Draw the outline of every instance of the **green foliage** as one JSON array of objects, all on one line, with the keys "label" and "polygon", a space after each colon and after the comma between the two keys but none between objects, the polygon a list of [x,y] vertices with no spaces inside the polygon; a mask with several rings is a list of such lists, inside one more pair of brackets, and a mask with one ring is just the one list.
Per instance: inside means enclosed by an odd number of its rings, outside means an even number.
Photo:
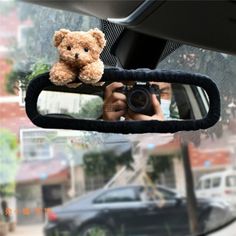
[{"label": "green foliage", "polygon": [[151,155],[148,160],[147,165],[152,167],[153,171],[150,173],[149,174],[150,178],[154,181],[158,179],[160,176],[160,174],[164,173],[166,171],[170,170],[172,165],[174,156],[173,155],[159,156]]},{"label": "green foliage", "polygon": [[65,114],[72,116],[79,119],[98,119],[101,117],[102,113],[103,100],[99,98],[92,98],[92,99],[84,101],[81,98],[81,103],[79,109],[78,107],[79,111],[77,112],[65,112]]},{"label": "green foliage", "polygon": [[15,181],[10,183],[4,184],[0,184],[0,196],[7,197],[12,197],[10,196],[14,195],[16,186],[16,182]]},{"label": "green foliage", "polygon": [[126,166],[131,169],[132,169],[131,164],[133,162],[133,158],[132,157],[131,152],[123,153],[123,154],[119,156],[115,155],[112,151],[102,151],[104,152],[98,151],[91,151],[93,152],[89,152],[84,155],[84,160],[85,170],[87,174],[91,176],[102,175],[108,178],[112,176],[116,173],[117,169],[116,171],[117,166]]},{"label": "green foliage", "polygon": [[10,150],[16,150],[17,148],[17,139],[15,135],[9,131],[5,129],[0,129],[0,145],[1,151],[3,147],[8,146]]},{"label": "green foliage", "polygon": [[[22,89],[26,89],[28,84],[30,81],[31,80],[38,75],[48,71],[50,69],[50,65],[48,65],[41,61],[39,61],[31,65],[30,63],[27,65],[18,64],[17,68],[14,68],[10,73],[6,75],[6,90],[10,93],[14,94],[17,86],[19,83],[20,82]],[[23,70],[19,68],[24,68],[24,70]]]},{"label": "green foliage", "polygon": [[1,149],[0,156],[0,196],[11,196],[14,194],[15,190],[15,178],[19,162],[17,156],[18,148],[18,144],[17,139],[15,135],[9,131],[5,129],[0,129],[0,151]]},{"label": "green foliage", "polygon": [[13,70],[8,74],[6,76],[6,91],[9,93],[14,94],[16,93],[16,89],[18,89],[18,82],[21,81],[23,85],[24,84],[25,84],[26,77],[31,73],[27,72]]},{"label": "green foliage", "polygon": [[81,110],[79,112],[76,116],[78,116],[78,118],[84,118],[82,119],[91,118],[95,118],[95,119],[99,118],[102,114],[102,110],[103,100],[99,98],[95,98],[88,100],[82,104]]},{"label": "green foliage", "polygon": [[26,77],[26,81],[28,82],[37,76],[48,71],[49,70],[51,66],[42,62],[43,61],[40,61],[36,62],[36,63],[32,65],[32,70],[31,70],[32,72]]}]

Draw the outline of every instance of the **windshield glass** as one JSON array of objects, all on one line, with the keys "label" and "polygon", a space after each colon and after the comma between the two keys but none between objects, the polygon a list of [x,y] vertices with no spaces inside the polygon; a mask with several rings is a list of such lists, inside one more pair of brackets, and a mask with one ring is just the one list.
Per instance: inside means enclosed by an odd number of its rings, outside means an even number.
[{"label": "windshield glass", "polygon": [[[29,81],[37,75],[48,71],[53,63],[58,60],[58,53],[52,42],[54,32],[62,28],[85,31],[96,27],[101,29],[101,22],[96,18],[55,9],[14,1],[0,1],[0,8],[0,168],[0,231],[9,229],[14,232],[10,235],[40,236],[62,235],[91,235],[95,236],[106,235],[163,235],[174,236],[193,235],[213,229],[232,219],[235,214],[236,205],[235,176],[228,176],[225,186],[218,192],[214,192],[221,183],[221,178],[207,179],[198,188],[199,179],[208,174],[225,171],[236,167],[235,137],[236,133],[236,57],[225,54],[187,46],[182,46],[159,63],[158,68],[180,70],[205,74],[211,77],[220,89],[222,114],[221,119],[215,126],[207,130],[169,134],[122,135],[104,133],[42,129],[33,125],[26,115],[24,102],[25,92]],[[189,108],[187,112],[190,118],[199,119],[205,115],[209,105],[207,96],[203,90],[189,87],[181,88],[185,93]],[[56,102],[52,108],[50,101],[57,95],[53,94],[41,103],[42,112],[58,108]],[[87,106],[83,114],[94,113],[94,100],[86,97],[83,101]],[[172,109],[166,98],[167,113],[170,114],[185,110],[174,103]],[[60,109],[69,113],[68,98]],[[227,186],[233,187],[231,191],[225,191]],[[91,222],[103,222],[100,224],[91,224]],[[86,202],[86,195],[90,200]],[[96,200],[100,204],[93,204]],[[101,115],[96,113],[95,118]],[[102,106],[100,99],[98,104]]]}]

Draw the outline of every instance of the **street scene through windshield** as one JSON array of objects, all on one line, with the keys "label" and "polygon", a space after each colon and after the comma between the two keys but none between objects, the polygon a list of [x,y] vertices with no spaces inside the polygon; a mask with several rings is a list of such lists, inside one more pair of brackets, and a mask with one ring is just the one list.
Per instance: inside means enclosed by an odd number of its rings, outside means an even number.
[{"label": "street scene through windshield", "polygon": [[[101,21],[97,18],[21,2],[9,1],[0,1],[0,236],[33,236],[77,235],[86,236],[152,235],[174,236],[194,235],[215,229],[231,221],[236,215],[236,56],[185,45],[181,46],[161,60],[157,65],[157,69],[178,70],[207,75],[215,82],[220,92],[221,100],[221,117],[219,122],[209,129],[189,132],[178,132],[174,134],[130,134],[126,135],[85,131],[42,129],[32,124],[25,112],[25,95],[28,84],[36,76],[50,70],[51,66],[59,58],[52,41],[54,32],[62,28],[73,30],[87,31],[92,28],[102,29]],[[200,119],[206,116],[209,106],[209,100],[204,90],[198,87],[181,86],[184,102],[173,102],[174,95],[163,99],[162,108],[166,119]],[[101,119],[103,100],[90,96],[77,98],[76,102],[66,105],[73,99],[69,96],[64,105],[60,105],[56,94],[37,101],[42,113],[57,113],[80,115],[86,118]],[[85,106],[76,111],[81,104]]]}]

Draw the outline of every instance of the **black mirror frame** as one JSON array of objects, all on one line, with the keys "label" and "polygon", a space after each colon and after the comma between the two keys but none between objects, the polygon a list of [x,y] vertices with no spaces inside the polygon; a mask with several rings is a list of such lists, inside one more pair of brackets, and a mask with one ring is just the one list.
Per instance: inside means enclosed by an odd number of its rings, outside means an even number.
[{"label": "black mirror frame", "polygon": [[174,133],[180,131],[190,131],[202,129],[206,129],[214,125],[220,119],[220,95],[216,85],[210,78],[204,75],[187,73],[179,71],[155,70],[144,69],[130,70],[126,70],[118,68],[106,68],[101,81],[104,82],[140,81],[146,82],[149,81],[153,81],[171,83],[178,83],[199,86],[205,90],[209,98],[209,110],[207,114],[204,118],[197,120],[188,120],[182,121],[176,120],[160,121],[156,120],[146,121],[114,121],[92,120],[77,119],[57,117],[44,116],[38,113],[37,106],[37,100],[39,95],[44,88],[54,86],[49,79],[49,72],[43,74],[38,76],[31,81],[28,86],[25,99],[26,105],[26,112],[29,118],[35,125],[43,128],[62,129],[78,130],[95,131],[109,133],[121,133],[125,134],[132,133]]}]

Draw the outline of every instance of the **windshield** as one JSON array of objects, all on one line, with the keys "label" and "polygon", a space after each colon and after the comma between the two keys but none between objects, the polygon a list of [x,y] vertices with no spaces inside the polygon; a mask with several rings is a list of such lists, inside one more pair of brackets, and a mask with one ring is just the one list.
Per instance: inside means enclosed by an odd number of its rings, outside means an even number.
[{"label": "windshield", "polygon": [[[40,129],[32,124],[25,114],[24,96],[29,81],[37,75],[48,71],[58,59],[57,49],[53,46],[52,38],[55,31],[64,28],[73,31],[79,30],[86,31],[96,27],[101,29],[100,19],[68,12],[15,1],[0,1],[0,10],[0,150],[0,230],[4,227],[13,231],[12,236],[20,234],[28,236],[75,235],[110,235],[163,235],[174,236],[192,235],[219,227],[232,219],[236,212],[236,182],[235,175],[227,177],[225,186],[216,193],[214,189],[221,186],[220,178],[207,180],[198,185],[200,178],[211,173],[226,171],[236,167],[236,151],[235,147],[236,123],[236,57],[225,54],[187,46],[182,46],[159,62],[157,69],[170,69],[207,74],[217,85],[221,94],[221,105],[222,113],[220,121],[213,127],[207,130],[169,134],[122,135],[90,132]],[[209,106],[205,92],[199,88],[183,87],[191,110],[191,117],[196,118],[204,116]],[[52,95],[41,105],[43,112],[51,109],[50,100]],[[86,114],[95,108],[91,103],[86,108]],[[98,199],[95,190],[99,190],[100,197]],[[226,187],[232,187],[233,191],[227,191]],[[101,224],[91,224],[91,222],[101,222]],[[97,200],[100,204],[91,204]],[[86,202],[86,195],[91,201]],[[83,207],[79,202],[83,199]],[[66,109],[66,102],[62,108]]]}]

